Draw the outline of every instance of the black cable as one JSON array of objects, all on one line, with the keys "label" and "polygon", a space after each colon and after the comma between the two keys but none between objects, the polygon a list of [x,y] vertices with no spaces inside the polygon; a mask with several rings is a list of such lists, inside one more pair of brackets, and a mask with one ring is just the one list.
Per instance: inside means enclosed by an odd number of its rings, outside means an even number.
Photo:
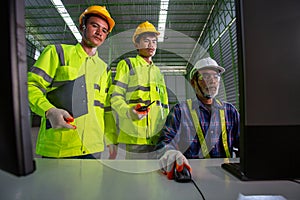
[{"label": "black cable", "polygon": [[203,200],[205,200],[205,198],[203,194],[197,185],[192,178],[191,181],[199,192]]}]

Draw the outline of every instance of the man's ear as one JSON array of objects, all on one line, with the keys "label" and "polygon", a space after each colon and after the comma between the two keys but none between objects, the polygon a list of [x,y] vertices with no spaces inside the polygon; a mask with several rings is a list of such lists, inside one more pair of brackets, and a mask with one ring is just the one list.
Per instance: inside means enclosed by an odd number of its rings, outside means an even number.
[{"label": "man's ear", "polygon": [[83,24],[82,24],[79,26],[79,29],[81,32],[87,27]]},{"label": "man's ear", "polygon": [[194,89],[195,86],[195,81],[193,77],[190,81],[190,83]]},{"label": "man's ear", "polygon": [[106,36],[105,40],[109,37],[110,33],[110,31]]},{"label": "man's ear", "polygon": [[134,45],[137,50],[139,48],[139,44],[136,42],[135,41]]}]

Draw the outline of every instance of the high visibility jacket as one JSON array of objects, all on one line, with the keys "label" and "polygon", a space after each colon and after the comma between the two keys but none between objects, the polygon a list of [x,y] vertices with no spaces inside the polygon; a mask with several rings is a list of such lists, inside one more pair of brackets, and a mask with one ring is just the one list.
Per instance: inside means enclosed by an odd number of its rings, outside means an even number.
[{"label": "high visibility jacket", "polygon": [[[32,111],[41,116],[41,123],[36,146],[36,153],[43,156],[56,157],[65,157],[83,155],[104,151],[104,136],[105,130],[108,134],[114,131],[114,123],[110,106],[110,100],[107,95],[108,89],[111,84],[111,72],[106,63],[98,57],[98,52],[93,56],[88,56],[79,43],[76,45],[49,45],[44,50],[28,73],[28,87],[30,107]],[[47,92],[54,90],[59,86],[83,76],[86,82],[81,86],[85,88],[86,98],[82,100],[86,102],[88,112],[74,119],[74,125],[78,126],[76,130],[63,128],[59,129],[52,129],[51,125],[45,116],[45,112],[54,106],[50,103],[46,97]],[[73,88],[73,95],[76,96],[76,88]],[[65,98],[63,95],[61,98]]]},{"label": "high visibility jacket", "polygon": [[[142,144],[154,145],[160,131],[165,122],[165,120],[169,111],[167,91],[163,75],[158,67],[153,64],[148,64],[141,56],[137,55],[136,58],[127,58],[131,61],[122,60],[117,64],[116,75],[114,81],[110,89],[109,94],[111,94],[111,104],[113,111],[115,111],[118,123],[119,133],[117,140],[118,143],[133,144],[137,144],[144,145]],[[155,103],[150,106],[150,110],[147,116],[140,120],[133,120],[128,117],[127,112],[132,106],[136,106],[139,102],[142,105],[146,105],[155,100]]]}]

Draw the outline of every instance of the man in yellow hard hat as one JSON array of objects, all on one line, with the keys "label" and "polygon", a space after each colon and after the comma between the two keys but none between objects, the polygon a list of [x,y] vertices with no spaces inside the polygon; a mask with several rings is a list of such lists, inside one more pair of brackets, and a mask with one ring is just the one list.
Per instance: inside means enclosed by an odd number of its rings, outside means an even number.
[{"label": "man in yellow hard hat", "polygon": [[[157,138],[169,111],[167,91],[163,75],[158,67],[154,64],[152,59],[156,52],[159,33],[151,22],[146,21],[137,26],[132,38],[138,53],[136,57],[127,58],[120,61],[117,66],[115,79],[109,91],[111,98],[111,104],[112,108],[115,113],[118,120],[118,128],[119,132],[114,141],[117,144],[126,144],[126,159],[143,159],[152,158]],[[115,158],[117,154],[117,148],[110,148],[110,157]],[[141,107],[150,105],[146,108]]]},{"label": "man in yellow hard hat", "polygon": [[36,146],[36,154],[46,157],[57,158],[100,158],[101,153],[104,149],[104,133],[108,133],[116,131],[112,129],[114,123],[110,107],[110,99],[106,92],[111,84],[111,72],[106,63],[99,57],[97,48],[102,45],[115,25],[114,21],[104,6],[93,5],[84,10],[79,18],[79,26],[82,36],[82,41],[74,45],[60,44],[52,45],[48,45],[28,72],[28,83],[29,101],[31,110],[42,118]]}]

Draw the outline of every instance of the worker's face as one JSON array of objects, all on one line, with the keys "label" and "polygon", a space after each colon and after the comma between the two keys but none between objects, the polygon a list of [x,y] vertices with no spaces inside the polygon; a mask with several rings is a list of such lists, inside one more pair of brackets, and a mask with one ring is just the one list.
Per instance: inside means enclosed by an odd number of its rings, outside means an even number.
[{"label": "worker's face", "polygon": [[109,28],[107,22],[103,19],[99,17],[95,16],[91,16],[91,17],[87,19],[86,25],[81,27],[83,38],[82,38],[85,44],[90,47],[96,47],[100,46],[104,42],[107,37],[109,33]]},{"label": "worker's face", "polygon": [[140,55],[143,57],[151,57],[155,55],[157,47],[157,37],[153,34],[145,34],[143,35],[142,35],[139,41],[140,42],[135,43],[135,45],[139,52],[139,56]]},{"label": "worker's face", "polygon": [[192,86],[194,87],[196,92],[198,96],[202,96],[203,97],[208,96],[212,98],[214,98],[218,93],[220,81],[220,75],[217,71],[210,69],[201,69],[203,70],[199,70],[193,78],[192,82]]}]

